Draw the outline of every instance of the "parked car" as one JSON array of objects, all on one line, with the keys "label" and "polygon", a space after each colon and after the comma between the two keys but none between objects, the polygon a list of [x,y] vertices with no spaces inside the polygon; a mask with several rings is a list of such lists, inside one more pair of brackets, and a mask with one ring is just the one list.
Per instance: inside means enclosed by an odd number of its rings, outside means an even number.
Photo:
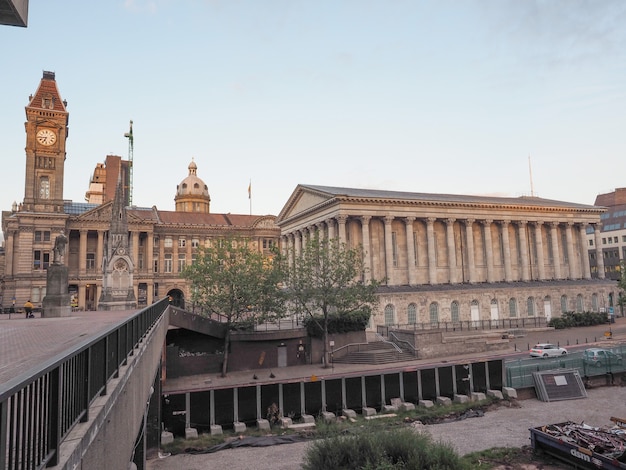
[{"label": "parked car", "polygon": [[622,356],[611,351],[606,349],[598,348],[589,348],[584,351],[583,355],[583,359],[586,364],[594,365],[598,367],[605,365],[617,365],[622,363]]},{"label": "parked car", "polygon": [[557,345],[549,343],[539,343],[534,346],[529,352],[531,357],[541,357],[543,358],[553,356],[560,356],[565,355],[569,352],[564,348],[560,347]]}]

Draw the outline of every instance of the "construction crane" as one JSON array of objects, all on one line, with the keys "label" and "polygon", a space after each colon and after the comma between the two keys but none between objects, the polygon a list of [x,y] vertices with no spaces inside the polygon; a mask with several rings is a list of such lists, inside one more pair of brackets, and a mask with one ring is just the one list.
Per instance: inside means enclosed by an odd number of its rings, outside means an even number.
[{"label": "construction crane", "polygon": [[125,133],[124,137],[128,138],[129,144],[128,156],[129,166],[129,180],[128,201],[128,205],[132,206],[133,179],[133,131],[132,127],[134,121],[130,120],[130,127],[129,132]]}]

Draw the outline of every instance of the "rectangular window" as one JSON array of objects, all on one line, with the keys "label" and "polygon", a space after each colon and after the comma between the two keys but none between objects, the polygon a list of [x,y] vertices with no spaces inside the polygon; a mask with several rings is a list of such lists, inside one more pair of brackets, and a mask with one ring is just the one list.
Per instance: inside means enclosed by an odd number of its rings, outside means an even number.
[{"label": "rectangular window", "polygon": [[144,268],[144,262],[143,253],[139,253],[138,256],[138,268],[139,270],[143,270]]},{"label": "rectangular window", "polygon": [[173,241],[172,237],[165,237],[164,243],[164,247],[169,248],[171,248],[173,245]]},{"label": "rectangular window", "polygon": [[192,242],[192,248],[198,248],[199,246],[199,239],[195,238],[193,238],[191,244]]},{"label": "rectangular window", "polygon": [[87,253],[86,256],[86,268],[87,270],[91,270],[95,269],[95,253]]},{"label": "rectangular window", "polygon": [[156,237],[153,237],[153,245],[154,247],[158,247],[160,242],[160,238],[158,236],[154,236]]},{"label": "rectangular window", "polygon": [[185,248],[186,244],[186,238],[181,237],[178,241],[178,247],[181,248]]},{"label": "rectangular window", "polygon": [[593,239],[589,239],[588,242],[589,242],[589,246],[593,246],[594,244],[594,243]]},{"label": "rectangular window", "polygon": [[[154,273],[158,273],[159,271],[159,260],[158,256],[154,256],[153,259],[153,271]],[[155,295],[156,297],[156,294]]]},{"label": "rectangular window", "polygon": [[606,238],[603,237],[602,240],[602,244],[606,244]]},{"label": "rectangular window", "polygon": [[50,261],[50,253],[42,250],[34,250],[33,257],[33,270],[44,270],[48,269]]},{"label": "rectangular window", "polygon": [[50,231],[35,231],[34,237],[34,241],[37,242],[46,242],[50,241]]},{"label": "rectangular window", "polygon": [[178,256],[178,271],[179,273],[183,271],[186,265],[186,255],[183,253],[179,253]]},{"label": "rectangular window", "polygon": [[169,273],[173,272],[172,271],[172,254],[165,254],[164,265],[164,272]]},{"label": "rectangular window", "polygon": [[159,296],[159,285],[158,283],[154,283],[153,288],[153,294],[154,298],[158,298]]}]

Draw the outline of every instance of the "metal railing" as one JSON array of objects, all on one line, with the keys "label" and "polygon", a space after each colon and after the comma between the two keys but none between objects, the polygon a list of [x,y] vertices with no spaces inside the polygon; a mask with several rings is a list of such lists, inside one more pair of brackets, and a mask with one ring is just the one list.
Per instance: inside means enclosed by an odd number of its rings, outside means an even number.
[{"label": "metal railing", "polygon": [[31,470],[56,465],[59,459],[59,448],[64,439],[77,423],[89,421],[89,406],[99,396],[107,394],[107,381],[118,376],[120,366],[126,365],[128,358],[163,314],[169,303],[166,298],[134,314],[125,322],[117,324],[75,346],[71,350],[53,358],[9,381],[0,385],[0,470]]},{"label": "metal railing", "polygon": [[383,336],[389,336],[389,330],[422,331],[430,331],[457,332],[481,330],[486,331],[491,330],[535,328],[547,327],[546,317],[520,317],[516,318],[451,322],[427,322],[403,324],[377,325],[377,332]]},{"label": "metal railing", "polygon": [[417,358],[418,356],[418,352],[414,345],[407,341],[402,339],[398,338],[394,332],[391,332],[389,336],[392,342],[399,345],[401,349],[405,349],[409,351]]}]

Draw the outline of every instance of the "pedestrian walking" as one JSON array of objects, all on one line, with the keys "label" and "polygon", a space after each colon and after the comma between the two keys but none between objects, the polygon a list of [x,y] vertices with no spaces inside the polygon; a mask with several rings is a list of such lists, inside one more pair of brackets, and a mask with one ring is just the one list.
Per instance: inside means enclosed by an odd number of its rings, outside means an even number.
[{"label": "pedestrian walking", "polygon": [[34,306],[33,305],[29,299],[24,305],[24,307],[26,318],[34,318],[34,316],[32,312]]}]

